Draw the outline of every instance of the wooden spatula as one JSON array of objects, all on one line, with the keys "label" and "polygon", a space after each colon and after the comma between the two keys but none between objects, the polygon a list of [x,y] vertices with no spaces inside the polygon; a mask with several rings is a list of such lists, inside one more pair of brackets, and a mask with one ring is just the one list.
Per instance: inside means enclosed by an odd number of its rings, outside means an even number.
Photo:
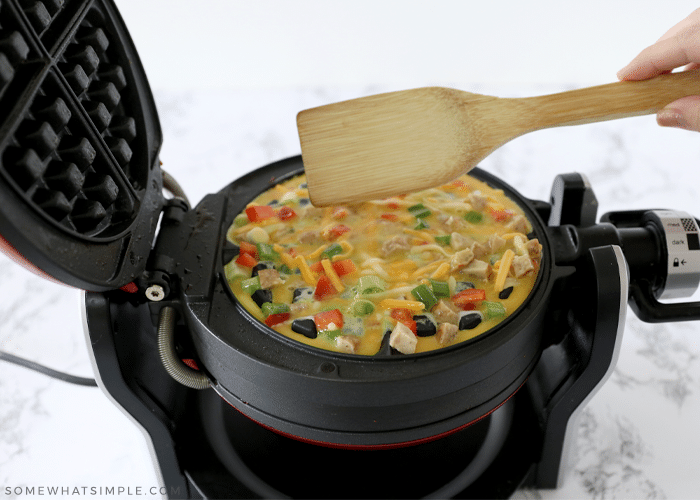
[{"label": "wooden spatula", "polygon": [[700,94],[700,69],[658,76],[646,81],[614,83],[549,95],[525,98],[499,98],[439,87],[428,87],[369,96],[301,111],[297,118],[302,154],[312,203],[318,207],[382,198],[444,184],[467,172],[501,145],[528,132],[551,127],[582,124],[653,113],[680,97]]}]

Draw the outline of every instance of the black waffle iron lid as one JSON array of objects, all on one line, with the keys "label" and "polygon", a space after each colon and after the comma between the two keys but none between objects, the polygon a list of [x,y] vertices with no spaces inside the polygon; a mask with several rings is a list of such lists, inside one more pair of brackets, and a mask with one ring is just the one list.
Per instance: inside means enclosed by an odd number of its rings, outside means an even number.
[{"label": "black waffle iron lid", "polygon": [[140,275],[145,267],[163,200],[161,174],[158,157],[162,136],[153,98],[137,53],[120,16],[111,0],[0,0],[0,246],[21,257],[58,281],[84,289],[102,291],[127,285]]}]

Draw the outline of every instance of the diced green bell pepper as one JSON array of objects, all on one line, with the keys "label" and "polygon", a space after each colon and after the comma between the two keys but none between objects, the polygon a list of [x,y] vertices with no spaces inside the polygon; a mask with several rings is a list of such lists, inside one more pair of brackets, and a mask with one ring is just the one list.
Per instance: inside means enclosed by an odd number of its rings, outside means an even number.
[{"label": "diced green bell pepper", "polygon": [[285,313],[290,311],[289,305],[282,303],[278,303],[266,302],[261,305],[261,310],[265,318],[271,315],[276,314],[280,314]]},{"label": "diced green bell pepper", "polygon": [[333,330],[328,330],[320,331],[319,334],[329,339],[330,340],[334,340],[339,336],[343,334],[342,330],[340,329],[335,329]]},{"label": "diced green bell pepper", "polygon": [[431,286],[433,292],[436,297],[450,297],[450,290],[449,285],[447,282],[430,279]]},{"label": "diced green bell pepper", "polygon": [[438,300],[431,288],[424,284],[421,284],[413,289],[411,292],[414,297],[419,301],[425,304],[426,310],[429,311],[438,303]]},{"label": "diced green bell pepper", "polygon": [[244,292],[251,295],[257,290],[261,289],[261,286],[259,276],[255,276],[241,281],[241,287]]},{"label": "diced green bell pepper", "polygon": [[234,220],[234,224],[236,227],[240,227],[245,225],[249,223],[249,219],[245,213],[240,213],[242,214],[237,215]]},{"label": "diced green bell pepper", "polygon": [[424,219],[419,218],[418,221],[417,225],[414,228],[414,230],[428,229],[430,227],[428,223],[423,220]]},{"label": "diced green bell pepper", "polygon": [[342,246],[338,243],[333,243],[327,248],[323,251],[321,255],[323,258],[332,259],[333,256],[340,254],[344,251],[343,250]]},{"label": "diced green bell pepper", "polygon": [[420,203],[407,208],[410,214],[420,219],[428,217],[432,214],[431,210],[424,206],[424,205]]},{"label": "diced green bell pepper", "polygon": [[451,235],[438,235],[440,236],[435,236],[436,243],[440,244],[441,245],[446,246],[450,245],[451,239]]},{"label": "diced green bell pepper", "polygon": [[233,282],[239,279],[244,279],[250,276],[250,271],[242,268],[236,264],[234,259],[224,266],[225,276],[228,282]]},{"label": "diced green bell pepper", "polygon": [[280,257],[279,253],[274,250],[272,245],[268,243],[257,243],[258,257],[258,261],[279,261]]},{"label": "diced green bell pepper", "polygon": [[374,275],[367,275],[359,278],[357,285],[359,294],[363,295],[382,292],[386,290],[386,282],[379,277]]},{"label": "diced green bell pepper", "polygon": [[483,214],[480,212],[472,210],[468,212],[464,215],[464,219],[468,222],[475,224],[479,223],[481,222],[483,218]]},{"label": "diced green bell pepper", "polygon": [[351,303],[351,313],[357,316],[366,316],[372,313],[375,308],[374,304],[370,301],[365,299],[357,299]]},{"label": "diced green bell pepper", "polygon": [[484,310],[485,315],[488,319],[502,317],[506,315],[506,310],[503,304],[497,302],[483,301],[482,306]]}]

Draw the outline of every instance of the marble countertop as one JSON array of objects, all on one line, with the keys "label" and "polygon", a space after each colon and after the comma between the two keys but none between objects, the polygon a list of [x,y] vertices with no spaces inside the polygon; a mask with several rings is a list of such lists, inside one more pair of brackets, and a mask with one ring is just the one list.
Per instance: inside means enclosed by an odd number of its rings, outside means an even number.
[{"label": "marble countertop", "polygon": [[[577,433],[578,446],[562,488],[550,491],[518,491],[515,498],[696,498],[700,489],[700,431],[700,323],[645,324],[629,311],[619,360],[612,376],[584,409]],[[143,435],[98,389],[70,385],[0,361],[0,498],[30,498],[24,487],[54,486],[85,489],[114,486],[125,488],[122,497],[133,496],[137,487],[146,498],[158,482]],[[553,178],[559,173],[582,172],[588,177],[598,198],[601,212],[639,208],[672,208],[700,215],[699,185],[700,136],[691,132],[658,128],[652,116],[605,123],[547,130],[523,136],[500,148],[482,163],[482,167],[505,180],[529,198],[548,199]],[[193,203],[256,167],[299,153],[295,116],[298,110],[325,103],[387,90],[380,87],[351,89],[313,88],[248,91],[159,92],[155,96],[165,137],[161,155],[163,167],[181,183]],[[93,377],[83,331],[79,292],[38,278],[0,255],[0,349],[76,375]],[[556,91],[564,88],[463,85],[458,88],[500,96],[526,96]]]}]

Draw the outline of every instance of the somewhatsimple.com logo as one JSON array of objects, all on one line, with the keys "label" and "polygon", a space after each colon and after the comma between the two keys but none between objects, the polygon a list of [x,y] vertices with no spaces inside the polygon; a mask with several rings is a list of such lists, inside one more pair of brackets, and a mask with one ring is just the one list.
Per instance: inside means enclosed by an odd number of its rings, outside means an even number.
[{"label": "somewhatsimple.com logo", "polygon": [[179,487],[171,487],[111,486],[5,486],[4,491],[5,495],[9,496],[13,495],[17,497],[24,496],[70,496],[79,497],[140,496],[164,496],[179,497],[183,495]]}]

